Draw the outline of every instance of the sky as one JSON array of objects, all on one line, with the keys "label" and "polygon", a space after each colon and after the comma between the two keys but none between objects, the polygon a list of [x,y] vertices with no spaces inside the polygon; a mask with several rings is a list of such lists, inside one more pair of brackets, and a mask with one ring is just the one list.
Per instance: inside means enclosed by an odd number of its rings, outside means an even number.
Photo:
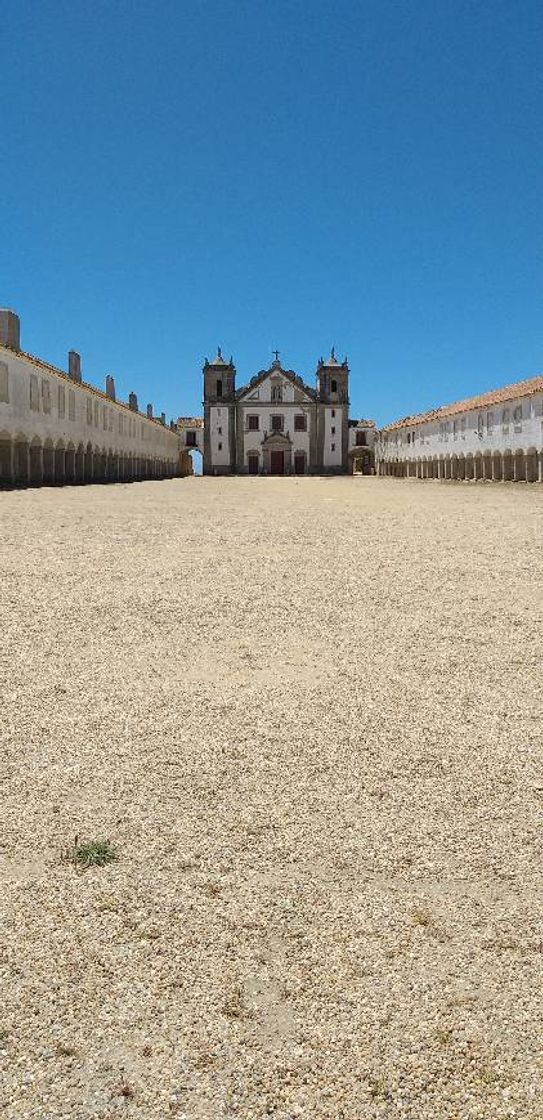
[{"label": "sky", "polygon": [[115,374],[118,395],[125,400],[130,389],[170,417],[202,413],[202,362],[220,346],[236,362],[239,386],[270,363],[276,346],[284,363],[313,385],[317,361],[334,347],[351,368],[351,415],[383,422],[543,371],[543,5],[538,2],[339,0],[191,0],[41,0],[41,4],[3,0],[0,84],[3,165],[0,180],[0,306],[12,307],[20,316],[23,348],[65,368],[70,347],[81,352],[84,378],[103,387],[106,372]]}]

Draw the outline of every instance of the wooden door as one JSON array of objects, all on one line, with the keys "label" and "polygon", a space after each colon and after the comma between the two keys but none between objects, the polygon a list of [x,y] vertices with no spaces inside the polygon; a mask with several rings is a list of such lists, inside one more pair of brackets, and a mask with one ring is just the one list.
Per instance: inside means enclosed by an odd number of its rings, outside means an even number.
[{"label": "wooden door", "polygon": [[283,475],[284,471],[284,452],[281,450],[270,451],[270,473],[273,475]]},{"label": "wooden door", "polygon": [[258,455],[252,455],[248,456],[248,470],[249,474],[254,475],[258,475],[259,465],[259,460]]},{"label": "wooden door", "polygon": [[305,455],[302,453],[296,453],[294,459],[294,468],[295,474],[300,475],[305,473]]}]

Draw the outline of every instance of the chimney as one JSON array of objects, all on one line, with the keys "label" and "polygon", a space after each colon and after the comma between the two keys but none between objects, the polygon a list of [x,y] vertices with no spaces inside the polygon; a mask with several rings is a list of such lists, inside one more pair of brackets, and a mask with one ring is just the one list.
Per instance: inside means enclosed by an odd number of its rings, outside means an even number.
[{"label": "chimney", "polygon": [[138,401],[136,393],[131,392],[129,395],[129,408],[133,411],[138,412]]},{"label": "chimney", "polygon": [[13,311],[6,309],[0,309],[0,345],[15,350],[20,350],[20,322],[19,318]]},{"label": "chimney", "polygon": [[160,416],[160,422],[164,427],[166,424],[166,416],[165,412],[162,412]]},{"label": "chimney", "polygon": [[81,360],[80,355],[71,349],[68,354],[68,373],[70,378],[76,382],[81,382]]},{"label": "chimney", "polygon": [[153,419],[153,405],[151,404],[147,404],[146,412],[147,416],[149,419]]},{"label": "chimney", "polygon": [[107,374],[106,379],[106,394],[111,400],[115,401],[116,397],[115,390],[115,385],[113,376]]}]

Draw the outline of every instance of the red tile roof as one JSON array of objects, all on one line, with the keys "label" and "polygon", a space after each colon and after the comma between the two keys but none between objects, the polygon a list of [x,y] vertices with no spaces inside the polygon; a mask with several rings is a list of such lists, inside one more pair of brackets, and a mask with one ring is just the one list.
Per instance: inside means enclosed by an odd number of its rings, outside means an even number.
[{"label": "red tile roof", "polygon": [[400,428],[431,422],[471,410],[483,409],[491,405],[503,403],[507,401],[543,392],[543,376],[538,376],[517,382],[489,392],[436,408],[423,413],[408,416],[385,426],[382,431],[386,432]]}]

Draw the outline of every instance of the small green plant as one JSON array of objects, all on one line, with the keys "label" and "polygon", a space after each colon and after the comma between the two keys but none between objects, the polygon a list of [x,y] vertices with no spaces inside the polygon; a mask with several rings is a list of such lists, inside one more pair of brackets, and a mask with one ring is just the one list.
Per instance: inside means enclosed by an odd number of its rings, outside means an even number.
[{"label": "small green plant", "polygon": [[108,840],[96,840],[80,843],[76,835],[73,849],[68,853],[68,857],[71,862],[82,869],[103,866],[117,859],[117,851]]}]

